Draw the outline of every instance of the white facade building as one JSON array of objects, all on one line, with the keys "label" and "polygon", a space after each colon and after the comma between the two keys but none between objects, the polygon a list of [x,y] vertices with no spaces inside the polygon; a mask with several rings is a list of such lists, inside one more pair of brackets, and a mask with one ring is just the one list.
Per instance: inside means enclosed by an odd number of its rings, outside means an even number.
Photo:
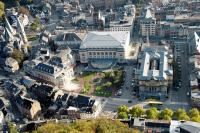
[{"label": "white facade building", "polygon": [[[63,50],[58,54],[51,57],[47,60],[44,61],[41,57],[31,61],[26,61],[24,62],[23,67],[25,71],[26,72],[34,77],[35,77],[43,81],[47,82],[52,85],[58,86],[59,88],[63,88],[63,89],[67,87],[72,79],[74,78],[74,72],[73,70],[75,62],[74,57],[69,53],[71,53],[71,49],[70,51],[66,50]],[[48,57],[43,57],[46,58]]]},{"label": "white facade building", "polygon": [[145,16],[143,16],[140,20],[140,32],[142,33],[139,33],[143,36],[147,36],[147,35],[151,36],[155,36],[156,32],[155,30],[156,28],[156,19],[153,15],[150,9],[146,9],[146,13]]},{"label": "white facade building", "polygon": [[[93,67],[98,67],[98,68],[104,67],[108,67],[113,63],[125,63],[127,58],[128,58],[130,51],[130,44],[129,46],[130,40],[130,32],[126,31],[120,32],[89,32],[84,38],[79,50],[80,59],[81,63],[91,63]],[[101,61],[105,63],[102,64],[100,63]],[[104,64],[105,66],[102,65]]]},{"label": "white facade building", "polygon": [[150,97],[163,98],[168,95],[168,90],[172,83],[173,75],[173,70],[171,65],[172,61],[172,57],[168,52],[168,47],[160,48],[158,48],[146,47],[139,56],[139,67],[137,71],[136,72],[136,78],[138,82],[139,92],[140,97],[143,99]]}]

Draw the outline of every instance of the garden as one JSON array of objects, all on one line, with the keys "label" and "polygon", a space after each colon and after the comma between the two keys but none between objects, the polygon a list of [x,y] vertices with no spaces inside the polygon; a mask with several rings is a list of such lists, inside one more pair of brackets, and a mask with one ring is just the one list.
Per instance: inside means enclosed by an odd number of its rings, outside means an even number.
[{"label": "garden", "polygon": [[105,97],[109,97],[120,88],[118,87],[121,86],[123,82],[124,73],[123,70],[119,69],[116,69],[118,70],[114,70],[105,72],[85,72],[83,73],[75,79],[75,81],[80,83],[81,88],[83,88],[82,91],[83,94],[99,96]]}]

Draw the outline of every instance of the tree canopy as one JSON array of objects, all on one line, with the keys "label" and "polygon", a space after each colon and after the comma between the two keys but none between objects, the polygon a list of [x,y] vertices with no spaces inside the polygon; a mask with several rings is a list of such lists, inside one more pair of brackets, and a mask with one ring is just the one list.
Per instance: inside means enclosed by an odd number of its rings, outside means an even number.
[{"label": "tree canopy", "polygon": [[123,133],[130,133],[132,132],[130,128],[126,125],[117,120],[105,119],[95,119],[93,120],[79,120],[71,124],[67,125],[68,124],[59,123],[57,124],[53,123],[49,123],[44,125],[40,127],[35,131],[32,133],[60,133],[58,132],[67,133]]},{"label": "tree canopy", "polygon": [[154,108],[151,108],[146,111],[147,119],[158,119],[159,113],[157,109],[158,108],[152,107]]},{"label": "tree canopy", "polygon": [[140,117],[145,114],[143,113],[145,112],[143,108],[139,106],[135,106],[130,110],[130,115],[131,113],[132,117]]},{"label": "tree canopy", "polygon": [[127,106],[126,105],[122,105],[118,107],[118,112],[127,112],[125,113],[129,112],[129,110]]},{"label": "tree canopy", "polygon": [[190,120],[190,119],[185,110],[183,109],[177,109],[174,114],[174,117],[178,120]]},{"label": "tree canopy", "polygon": [[15,61],[16,59],[18,63],[21,64],[23,62],[24,58],[24,53],[22,51],[15,49],[14,49],[12,54],[11,57],[15,59]]},{"label": "tree canopy", "polygon": [[189,111],[189,116],[191,120],[192,121],[196,122],[200,122],[200,115],[198,109],[194,108]]},{"label": "tree canopy", "polygon": [[0,18],[2,18],[4,14],[4,10],[5,6],[4,8],[4,3],[0,1]]},{"label": "tree canopy", "polygon": [[170,109],[166,108],[160,112],[159,118],[162,119],[167,120],[171,120],[173,115],[173,111]]}]

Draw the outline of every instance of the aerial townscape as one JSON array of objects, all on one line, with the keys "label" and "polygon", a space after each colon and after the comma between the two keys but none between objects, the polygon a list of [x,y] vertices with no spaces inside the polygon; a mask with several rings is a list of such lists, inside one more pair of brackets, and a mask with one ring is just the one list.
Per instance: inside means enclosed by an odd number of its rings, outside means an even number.
[{"label": "aerial townscape", "polygon": [[0,0],[0,133],[104,133],[200,133],[200,0]]}]

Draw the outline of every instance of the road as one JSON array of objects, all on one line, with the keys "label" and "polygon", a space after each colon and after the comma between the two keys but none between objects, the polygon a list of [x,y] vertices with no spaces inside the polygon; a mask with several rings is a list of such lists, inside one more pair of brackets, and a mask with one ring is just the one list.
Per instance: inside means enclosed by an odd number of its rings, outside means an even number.
[{"label": "road", "polygon": [[173,102],[188,103],[189,97],[188,98],[187,94],[190,90],[189,83],[189,68],[188,63],[189,65],[189,59],[187,43],[184,41],[180,41],[175,43],[175,47],[179,47],[180,49],[179,53],[178,50],[177,53],[180,54],[181,68],[181,78],[182,84],[180,88],[177,92],[172,90],[170,94],[171,94],[171,101]]}]

